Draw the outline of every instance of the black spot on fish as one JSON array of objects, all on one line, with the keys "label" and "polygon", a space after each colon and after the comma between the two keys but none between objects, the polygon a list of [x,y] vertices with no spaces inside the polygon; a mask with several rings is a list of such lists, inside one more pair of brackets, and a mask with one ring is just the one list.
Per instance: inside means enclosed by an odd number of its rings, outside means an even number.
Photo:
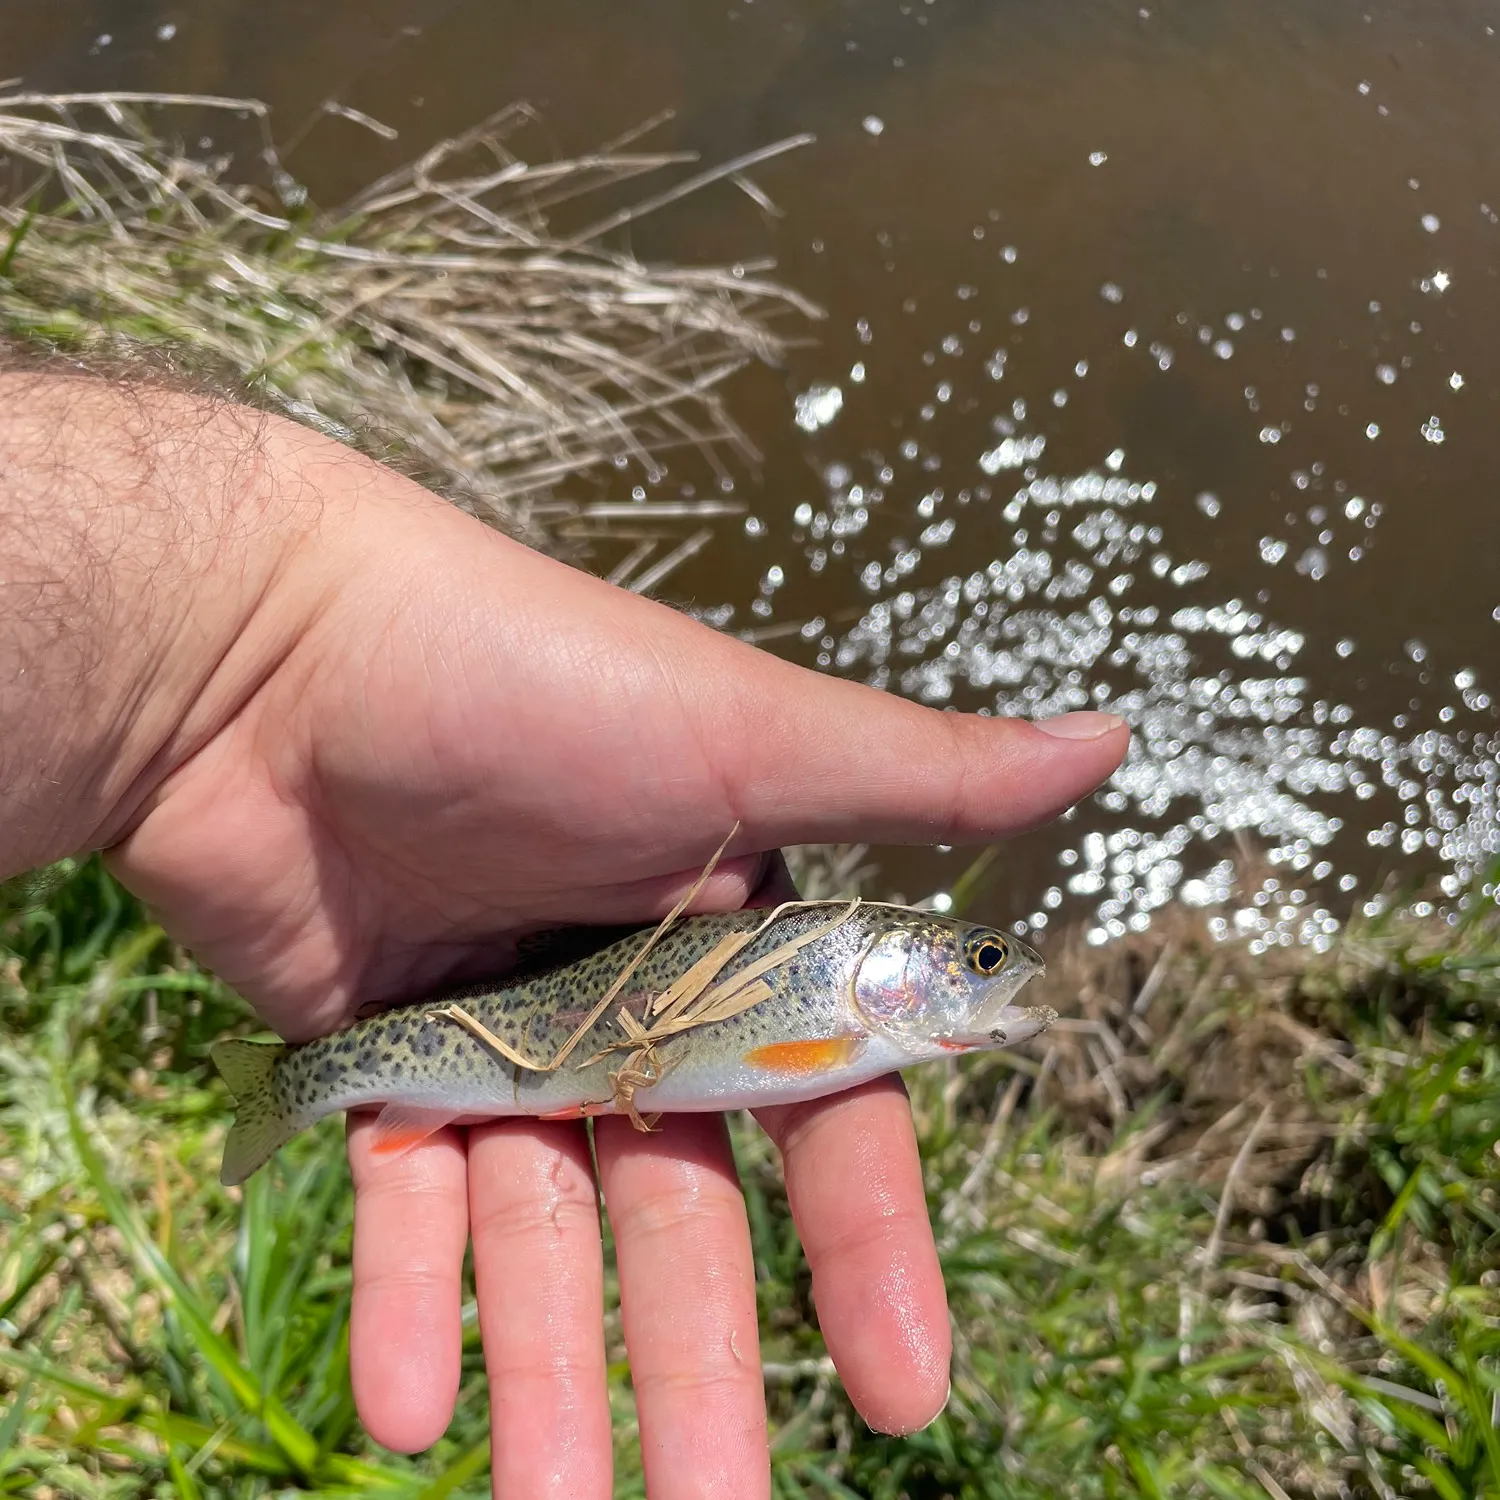
[{"label": "black spot on fish", "polygon": [[443,1050],[444,1038],[440,1035],[437,1027],[432,1024],[424,1024],[413,1039],[412,1044],[414,1051],[421,1057],[431,1059]]}]

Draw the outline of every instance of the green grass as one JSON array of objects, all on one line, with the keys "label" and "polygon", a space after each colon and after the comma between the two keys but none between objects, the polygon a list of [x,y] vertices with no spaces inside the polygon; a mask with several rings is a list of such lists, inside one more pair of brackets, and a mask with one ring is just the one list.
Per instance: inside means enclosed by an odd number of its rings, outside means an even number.
[{"label": "green grass", "polygon": [[[1500,1496],[1500,1160],[1499,921],[1492,901],[1456,929],[1389,919],[1355,932],[1327,959],[1257,959],[1205,942],[1190,925],[1110,951],[1055,953],[1052,1000],[1076,1023],[1025,1054],[917,1071],[911,1081],[958,1337],[952,1402],[935,1426],[907,1441],[873,1435],[853,1414],[828,1367],[773,1151],[748,1123],[735,1125],[755,1241],[778,1495],[1019,1500],[1122,1497]],[[92,861],[51,872],[50,889],[5,888],[0,935],[0,1493],[34,1496],[483,1495],[488,1489],[482,1366],[470,1307],[458,1417],[435,1450],[407,1461],[374,1448],[358,1428],[348,1384],[349,1189],[335,1125],[301,1138],[239,1196],[215,1182],[229,1104],[205,1061],[208,1042],[247,1019],[241,1003],[188,961]],[[621,1496],[642,1494],[627,1368],[613,1304],[609,1322]]]},{"label": "green grass", "polygon": [[[910,1079],[954,1312],[957,1352],[950,1408],[926,1433],[897,1442],[862,1426],[830,1373],[773,1150],[749,1123],[734,1124],[754,1235],[778,1496],[1070,1500],[1122,1497],[1500,1497],[1500,1159],[1500,918],[1487,896],[1459,928],[1387,918],[1352,933],[1328,958],[1262,957],[1211,944],[1185,915],[1104,952],[1049,946],[1049,998],[1070,1022],[1029,1051],[918,1071]],[[216,1185],[229,1102],[206,1061],[209,1042],[249,1020],[242,1005],[167,940],[92,861],[0,888],[0,1494],[53,1497],[328,1495],[476,1496],[488,1493],[484,1378],[471,1303],[458,1414],[442,1443],[412,1461],[378,1451],[359,1431],[348,1387],[349,1187],[335,1123],[301,1137],[239,1195]],[[109,145],[46,103],[0,111],[0,161],[20,165],[24,196],[0,203],[0,332],[86,346],[108,333],[187,345],[338,420],[440,436],[435,471],[468,484],[501,430],[506,450],[482,475],[493,505],[557,547],[609,532],[576,503],[537,506],[537,472],[700,440],[733,446],[735,431],[701,377],[779,348],[766,321],[783,306],[815,311],[760,280],[648,270],[588,246],[541,289],[504,267],[475,273],[467,304],[480,315],[542,307],[543,334],[587,327],[597,358],[560,367],[544,350],[532,373],[563,426],[491,396],[481,369],[439,377],[419,350],[453,324],[451,279],[426,300],[413,279],[433,245],[472,227],[448,197],[327,222],[305,213],[306,244],[245,216],[248,193],[125,114]],[[620,1495],[642,1494],[628,1372],[613,1299],[608,1309]],[[352,234],[414,265],[366,298],[342,248]],[[827,896],[859,877],[855,851],[802,872]],[[51,183],[58,149],[100,196],[88,212]],[[592,157],[569,167],[570,193],[623,182],[628,162],[600,175]],[[546,205],[522,187],[500,207],[529,233]],[[269,298],[222,281],[228,244]],[[468,146],[504,156],[505,120],[486,125]],[[646,407],[601,438],[599,409]],[[67,128],[37,157],[38,121]],[[613,289],[602,322],[594,290],[601,275]]]}]

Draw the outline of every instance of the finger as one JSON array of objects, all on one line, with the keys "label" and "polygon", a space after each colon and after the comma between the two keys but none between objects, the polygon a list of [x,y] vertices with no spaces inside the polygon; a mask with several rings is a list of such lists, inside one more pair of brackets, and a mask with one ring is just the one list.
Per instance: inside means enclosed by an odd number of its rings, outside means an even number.
[{"label": "finger", "polygon": [[722,1116],[664,1116],[658,1131],[646,1136],[618,1118],[597,1121],[595,1138],[601,1181],[616,1241],[624,1327],[636,1397],[648,1492],[654,1500],[751,1500],[770,1493],[765,1404],[759,1357],[754,1276],[747,1219]]},{"label": "finger", "polygon": [[[781,849],[771,849],[759,853],[722,859],[686,908],[692,913],[731,912],[747,907],[764,908],[799,898]],[[625,909],[638,915],[667,915],[699,881],[702,869],[684,869],[674,874],[614,885],[608,894],[609,909]]]},{"label": "finger", "polygon": [[891,1077],[820,1101],[759,1111],[756,1115],[783,1153],[788,1195],[812,1274],[813,1292],[825,1341],[852,1401],[871,1427],[887,1433],[910,1433],[928,1424],[948,1399],[951,1341],[944,1288],[930,1224],[909,1106],[899,1078]]},{"label": "finger", "polygon": [[461,1315],[460,1277],[468,1230],[465,1152],[459,1133],[448,1128],[395,1160],[376,1158],[369,1149],[374,1115],[349,1116],[348,1148],[355,1189],[354,1284],[350,1334],[351,1380],[360,1417],[375,1441],[403,1453],[429,1448],[444,1432],[452,1416],[460,1375]]},{"label": "finger", "polygon": [[770,908],[785,902],[798,900],[800,895],[788,867],[784,854],[778,849],[771,851],[765,856],[762,875],[745,905],[754,908]]},{"label": "finger", "polygon": [[[651,741],[649,725],[632,724],[639,764],[681,765],[685,744],[704,748],[711,775],[702,779],[745,823],[736,851],[812,841],[955,842],[995,839],[1047,821],[1097,787],[1122,760],[1130,738],[1123,720],[1112,714],[1069,714],[1034,724],[1021,719],[942,712],[866,686],[795,666],[711,629],[655,602],[580,576],[574,582],[567,621],[548,623],[589,641],[585,660],[595,660],[600,638],[649,643],[649,660],[666,681],[667,698],[686,715],[692,732],[684,736],[676,714],[668,717],[670,744]],[[683,805],[682,826],[697,835],[707,825],[706,808]],[[538,559],[526,563],[533,587],[562,565]]]},{"label": "finger", "polygon": [[806,673],[772,691],[767,685],[747,704],[752,687],[743,683],[731,717],[760,724],[756,735],[721,738],[739,813],[751,838],[760,846],[812,842],[962,843],[1006,837],[1046,823],[1093,791],[1118,767],[1129,744],[1125,721],[1111,714],[1083,713],[1036,721],[940,712],[862,686]]},{"label": "finger", "polygon": [[[780,890],[782,880],[790,889],[790,881],[779,849],[722,857],[689,905],[690,912],[738,911],[748,904],[758,904],[762,892]],[[703,865],[685,867],[669,875],[654,875],[634,882],[616,882],[609,888],[610,903],[637,913],[668,913],[701,880]],[[730,832],[734,818],[728,817],[720,837]],[[790,899],[794,897],[778,895],[777,900]],[[746,842],[742,834],[734,842]]]},{"label": "finger", "polygon": [[[621,809],[634,809],[643,767],[659,768],[647,821],[660,857],[660,812],[670,806],[684,845],[681,868],[692,869],[705,834],[740,817],[745,825],[733,852],[811,841],[956,842],[995,839],[1048,820],[1099,785],[1120,763],[1130,739],[1124,722],[1112,714],[1070,714],[1040,723],[939,711],[869,687],[789,664],[657,603],[567,568],[498,537],[488,536],[476,562],[503,571],[511,614],[546,622],[547,650],[537,652],[538,663],[585,662],[560,710],[587,723],[589,732],[558,740],[556,684],[537,696],[537,712],[546,711],[560,763],[578,767],[595,803],[614,791]],[[599,725],[610,721],[631,752],[606,765],[592,747]],[[627,698],[657,705],[661,714],[619,717]],[[600,641],[616,644],[601,656]]]},{"label": "finger", "polygon": [[469,1196],[479,1314],[490,1393],[493,1439],[492,1482],[495,1495],[536,1500],[558,1497],[607,1500],[612,1492],[612,1439],[603,1330],[603,1270],[597,1194],[585,1128],[576,1124],[510,1121],[472,1129],[469,1144]]}]

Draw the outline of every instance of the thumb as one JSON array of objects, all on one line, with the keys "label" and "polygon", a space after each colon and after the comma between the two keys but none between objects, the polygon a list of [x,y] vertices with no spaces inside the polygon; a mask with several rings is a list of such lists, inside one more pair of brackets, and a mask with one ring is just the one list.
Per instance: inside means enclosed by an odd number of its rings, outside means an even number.
[{"label": "thumb", "polygon": [[729,746],[722,764],[730,800],[758,846],[811,842],[955,843],[994,840],[1049,821],[1100,785],[1123,760],[1130,734],[1123,719],[1108,713],[1074,713],[1038,722],[934,710],[861,685],[826,677],[746,649],[746,655],[716,679],[736,684],[731,701],[718,706],[724,720],[710,728],[705,743]]}]

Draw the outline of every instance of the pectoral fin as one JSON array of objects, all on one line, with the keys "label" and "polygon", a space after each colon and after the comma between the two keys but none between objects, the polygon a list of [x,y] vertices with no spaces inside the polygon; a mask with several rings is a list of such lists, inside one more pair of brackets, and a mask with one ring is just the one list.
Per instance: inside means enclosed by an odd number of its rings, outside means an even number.
[{"label": "pectoral fin", "polygon": [[457,1112],[403,1105],[391,1104],[382,1109],[375,1123],[369,1149],[374,1156],[389,1160],[403,1155],[458,1118]]},{"label": "pectoral fin", "polygon": [[851,1063],[864,1048],[864,1039],[856,1036],[840,1036],[766,1044],[745,1054],[744,1061],[753,1067],[790,1076],[809,1076],[836,1070]]}]

